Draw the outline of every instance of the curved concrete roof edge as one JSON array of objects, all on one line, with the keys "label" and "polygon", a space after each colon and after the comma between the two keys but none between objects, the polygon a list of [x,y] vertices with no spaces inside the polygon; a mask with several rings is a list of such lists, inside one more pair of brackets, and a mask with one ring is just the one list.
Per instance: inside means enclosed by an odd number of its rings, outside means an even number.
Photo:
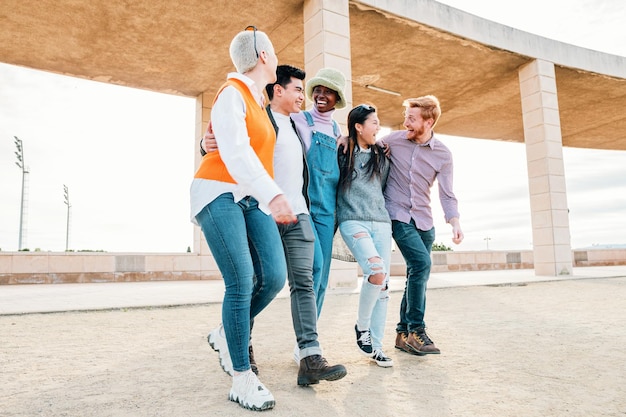
[{"label": "curved concrete roof edge", "polygon": [[356,5],[368,6],[384,13],[388,12],[399,17],[404,18],[492,47],[518,54],[551,62],[556,65],[573,68],[600,74],[626,79],[626,57],[601,52],[561,42],[530,33],[488,20],[432,0],[350,0]]}]

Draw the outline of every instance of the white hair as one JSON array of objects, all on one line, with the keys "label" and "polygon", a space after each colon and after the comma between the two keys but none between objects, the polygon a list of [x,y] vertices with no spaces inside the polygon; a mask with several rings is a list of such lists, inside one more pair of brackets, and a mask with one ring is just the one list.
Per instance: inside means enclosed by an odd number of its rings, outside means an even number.
[{"label": "white hair", "polygon": [[[236,35],[231,42],[230,47],[230,54],[231,60],[235,66],[238,73],[245,73],[253,69],[256,65],[258,61],[257,52],[260,56],[261,51],[273,51],[273,46],[268,36],[262,31],[245,30]],[[256,52],[254,40],[256,32]]]}]

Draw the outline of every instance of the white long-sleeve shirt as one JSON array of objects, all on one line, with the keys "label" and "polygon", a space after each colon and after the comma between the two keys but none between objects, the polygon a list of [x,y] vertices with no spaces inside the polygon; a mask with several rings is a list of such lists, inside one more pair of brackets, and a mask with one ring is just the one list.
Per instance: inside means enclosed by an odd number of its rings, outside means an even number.
[{"label": "white long-sleeve shirt", "polygon": [[[190,191],[191,221],[197,225],[195,217],[204,207],[220,195],[226,193],[233,193],[234,201],[238,201],[247,196],[253,196],[259,203],[259,207],[264,213],[270,214],[268,204],[275,196],[283,192],[267,172],[250,144],[245,120],[246,114],[246,107],[242,96],[236,88],[229,86],[224,88],[215,101],[211,113],[212,125],[222,160],[236,184],[219,181],[196,178],[192,181]],[[250,78],[238,73],[228,73],[228,79],[235,78],[245,83],[261,107],[263,107],[263,97],[261,92]]]}]

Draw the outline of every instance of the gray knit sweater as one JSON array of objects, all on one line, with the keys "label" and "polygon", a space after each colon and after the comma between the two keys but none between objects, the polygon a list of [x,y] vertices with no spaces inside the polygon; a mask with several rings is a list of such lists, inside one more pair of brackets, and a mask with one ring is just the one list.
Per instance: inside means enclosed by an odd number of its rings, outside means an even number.
[{"label": "gray knit sweater", "polygon": [[380,176],[375,175],[370,178],[366,168],[364,168],[372,153],[367,151],[364,152],[358,148],[355,151],[355,165],[356,177],[353,179],[349,188],[345,190],[340,186],[338,188],[336,215],[338,224],[347,220],[373,221],[391,223],[391,221],[385,206],[385,202],[383,194],[384,187],[388,176],[390,163],[385,157],[385,165],[383,171]]}]

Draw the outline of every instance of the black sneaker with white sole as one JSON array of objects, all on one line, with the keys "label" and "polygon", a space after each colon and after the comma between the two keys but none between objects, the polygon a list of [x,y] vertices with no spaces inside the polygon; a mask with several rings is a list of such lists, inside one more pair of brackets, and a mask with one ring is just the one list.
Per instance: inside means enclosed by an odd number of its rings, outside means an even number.
[{"label": "black sneaker with white sole", "polygon": [[357,325],[355,325],[356,341],[360,351],[365,355],[369,357],[373,356],[373,351],[371,338],[371,334],[369,329],[362,331],[359,330]]},{"label": "black sneaker with white sole", "polygon": [[387,356],[385,354],[382,350],[378,349],[376,351],[375,349],[373,356],[370,358],[373,360],[377,363],[378,366],[383,367],[392,367],[393,365],[393,360]]}]

